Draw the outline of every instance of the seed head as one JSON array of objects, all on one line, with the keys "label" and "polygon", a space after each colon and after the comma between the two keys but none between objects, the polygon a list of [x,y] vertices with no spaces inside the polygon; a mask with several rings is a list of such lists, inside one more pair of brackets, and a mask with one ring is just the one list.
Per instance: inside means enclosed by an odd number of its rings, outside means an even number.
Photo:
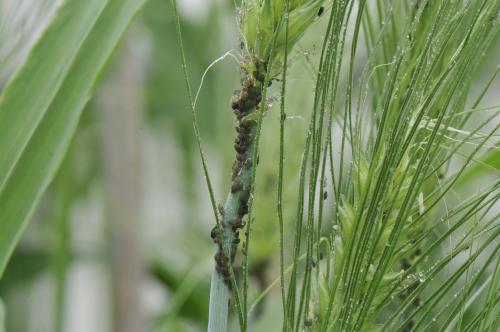
[{"label": "seed head", "polygon": [[[242,12],[241,26],[247,47],[247,49],[253,56],[266,61],[274,59],[270,59],[270,55],[273,45],[273,38],[276,33],[276,41],[273,54],[275,59],[283,57],[285,53],[290,51],[294,45],[318,16],[318,13],[324,0],[246,0],[242,6]],[[289,6],[288,43],[286,41],[285,15],[287,11],[287,1]],[[286,50],[284,45],[287,44]]]}]

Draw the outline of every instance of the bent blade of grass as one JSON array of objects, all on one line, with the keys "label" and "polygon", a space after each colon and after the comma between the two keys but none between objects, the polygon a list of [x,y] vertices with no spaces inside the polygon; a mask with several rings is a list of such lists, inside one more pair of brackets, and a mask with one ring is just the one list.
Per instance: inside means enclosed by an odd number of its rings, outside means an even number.
[{"label": "bent blade of grass", "polygon": [[50,25],[31,52],[29,58],[6,87],[0,99],[0,151],[2,155],[0,162],[0,191],[4,186],[37,126],[47,111],[70,68],[82,44],[94,25],[96,20],[106,5],[106,1],[92,0],[88,1],[68,0],[63,5]]},{"label": "bent blade of grass", "polygon": [[[2,275],[8,260],[26,225],[61,163],[79,120],[82,111],[90,96],[97,79],[132,19],[143,5],[146,0],[109,0],[96,19],[90,16],[86,23],[92,26],[90,32],[80,47],[70,68],[61,80],[61,84],[52,83],[49,90],[54,96],[40,119],[17,116],[16,104],[5,102],[13,98],[27,99],[40,98],[39,94],[47,93],[47,89],[25,90],[25,81],[19,81],[21,74],[33,81],[37,81],[38,86],[49,85],[43,76],[30,77],[28,69],[32,68],[34,62],[41,66],[50,66],[54,57],[52,50],[42,47],[34,50],[13,83],[5,90],[0,107],[1,119],[9,117],[8,126],[16,128],[27,122],[36,122],[31,124],[34,129],[26,142],[15,142],[20,153],[10,173],[8,168],[1,168],[0,176],[5,176],[5,182],[0,192],[0,267],[0,276]],[[42,45],[48,37],[51,41],[59,33],[64,34],[64,27],[59,26],[60,15],[73,15],[76,21],[82,12],[62,10],[56,17],[55,22],[41,38],[38,45]],[[0,142],[12,142],[3,130],[0,134]],[[41,110],[35,102],[32,106],[34,112]],[[66,17],[63,21],[69,23],[73,19]],[[93,2],[84,2],[88,6]],[[77,2],[84,3],[76,0],[67,3]]]}]

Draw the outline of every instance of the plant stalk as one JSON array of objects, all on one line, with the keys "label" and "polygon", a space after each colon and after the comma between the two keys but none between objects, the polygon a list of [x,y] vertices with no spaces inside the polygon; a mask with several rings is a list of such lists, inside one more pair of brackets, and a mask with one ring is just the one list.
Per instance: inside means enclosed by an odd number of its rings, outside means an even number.
[{"label": "plant stalk", "polygon": [[237,135],[234,146],[236,153],[236,159],[232,168],[231,190],[223,207],[219,207],[220,223],[211,231],[211,236],[218,247],[215,257],[215,270],[212,276],[210,296],[209,320],[208,331],[227,331],[227,321],[230,289],[234,286],[231,266],[234,260],[239,242],[239,231],[244,225],[243,217],[248,213],[248,203],[252,190],[251,186],[252,182],[253,153],[255,146],[255,140],[257,129],[256,115],[261,98],[261,91],[263,84],[266,64],[255,60],[254,69],[246,73],[242,81],[241,89],[236,91],[232,101],[232,105],[237,121],[236,131]]}]

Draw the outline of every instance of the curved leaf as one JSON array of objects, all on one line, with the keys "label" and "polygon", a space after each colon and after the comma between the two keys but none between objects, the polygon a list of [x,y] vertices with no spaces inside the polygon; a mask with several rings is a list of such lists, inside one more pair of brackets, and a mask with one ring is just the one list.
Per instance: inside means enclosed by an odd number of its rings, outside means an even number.
[{"label": "curved leaf", "polygon": [[[61,163],[70,141],[74,133],[83,108],[89,99],[95,82],[133,17],[147,0],[92,0],[88,1],[68,0],[59,11],[54,20],[42,37],[22,68],[5,91],[0,102],[0,152],[3,156],[0,167],[0,276],[29,219]],[[67,46],[62,42],[72,38],[81,39],[79,48],[75,51],[60,52],[55,50]],[[67,32],[77,21],[87,26],[89,33],[76,35]],[[67,62],[72,59],[69,69],[62,68],[57,62]],[[22,106],[20,99],[27,99]],[[26,88],[29,86],[39,87],[38,89]]]}]

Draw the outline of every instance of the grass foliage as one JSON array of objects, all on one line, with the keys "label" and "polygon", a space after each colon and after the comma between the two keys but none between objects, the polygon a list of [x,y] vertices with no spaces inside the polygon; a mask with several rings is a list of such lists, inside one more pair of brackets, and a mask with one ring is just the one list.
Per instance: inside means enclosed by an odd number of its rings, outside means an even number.
[{"label": "grass foliage", "polygon": [[61,164],[77,126],[82,111],[89,99],[98,76],[105,65],[131,20],[145,2],[141,0],[119,1],[93,1],[85,2],[69,0],[63,4],[47,29],[32,49],[26,61],[13,76],[0,96],[0,149],[2,156],[0,163],[0,255],[0,276],[2,275],[8,260],[34,211]]},{"label": "grass foliage", "polygon": [[[488,105],[487,98],[499,76],[500,66],[487,68],[489,76],[478,89],[479,70],[484,71],[484,60],[499,38],[499,0],[234,0],[239,51],[228,51],[205,70],[199,90],[194,95],[189,72],[202,73],[213,46],[207,35],[220,33],[218,10],[211,13],[205,29],[180,18],[176,0],[169,0],[174,24],[164,17],[169,2],[156,1],[144,11],[142,26],[152,28],[152,61],[146,96],[155,124],[161,115],[173,124],[174,146],[181,145],[182,201],[188,208],[189,224],[184,231],[186,245],[188,268],[151,256],[146,271],[173,294],[169,311],[159,317],[154,328],[180,330],[185,326],[179,317],[203,325],[208,321],[208,331],[261,330],[267,314],[282,331],[494,331],[500,330],[499,201],[500,190],[499,105]],[[22,234],[54,177],[47,208],[54,239],[39,252],[16,251],[0,287],[0,331],[18,324],[7,319],[11,304],[4,295],[9,285],[29,280],[50,266],[55,276],[54,329],[63,330],[67,271],[74,257],[70,225],[73,203],[99,175],[98,147],[94,149],[83,178],[78,180],[77,160],[84,159],[81,147],[68,149],[84,108],[101,73],[136,13],[144,6],[147,0],[64,0],[22,63],[2,90],[0,104],[0,278]],[[205,77],[210,68],[227,57],[237,61],[241,85],[226,106],[236,114],[236,153],[231,149],[233,166],[225,203],[219,205],[217,189],[204,147],[211,153],[229,148],[229,116],[204,112],[220,108],[220,98],[233,82],[225,74]],[[198,264],[209,245],[205,230],[199,231],[198,184],[190,162],[195,149],[199,153],[215,226],[211,236],[218,245],[210,288],[206,279],[207,264]],[[320,47],[310,52],[304,42],[309,33],[319,33]],[[12,68],[9,47],[1,51],[3,75]],[[311,80],[291,76],[301,65]],[[183,96],[187,96],[189,113],[179,111]],[[179,253],[186,248],[173,241],[168,249]],[[172,63],[179,59],[181,66],[177,77]],[[177,90],[182,78],[185,84],[185,94]],[[99,145],[95,136],[83,145]],[[172,55],[176,36],[178,59]],[[192,125],[194,140],[186,134]],[[9,40],[3,32],[0,41]]]},{"label": "grass foliage", "polygon": [[[498,180],[463,201],[454,200],[454,194],[474,167],[498,156],[498,106],[490,107],[480,104],[489,84],[475,97],[470,88],[479,65],[498,33],[499,1],[397,1],[344,1],[324,2],[328,22],[324,34],[311,113],[301,162],[298,201],[291,206],[283,206],[285,116],[280,125],[280,155],[277,161],[278,182],[277,213],[280,231],[280,280],[284,331],[446,331],[450,330],[491,331],[498,329],[498,237]],[[240,10],[240,20],[244,50],[251,58],[280,63],[281,70],[269,65],[267,75],[281,74],[281,114],[285,113],[287,54],[317,15],[322,1],[264,1],[243,1]],[[248,329],[247,291],[248,283],[244,281],[232,294],[245,294],[235,300],[242,332]],[[293,221],[283,219],[283,209],[296,207],[296,215]],[[291,229],[292,239],[285,239],[286,229]],[[367,53],[361,60],[359,56],[364,45]],[[327,189],[334,193],[328,200]]]}]

